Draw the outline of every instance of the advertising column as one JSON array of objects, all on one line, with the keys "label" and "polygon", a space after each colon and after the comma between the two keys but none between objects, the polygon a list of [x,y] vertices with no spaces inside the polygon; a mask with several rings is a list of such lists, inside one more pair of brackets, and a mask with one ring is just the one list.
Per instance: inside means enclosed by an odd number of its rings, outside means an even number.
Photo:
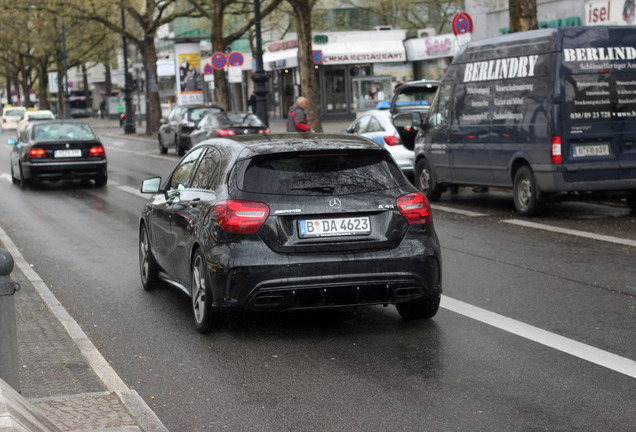
[{"label": "advertising column", "polygon": [[180,105],[193,104],[203,104],[203,97],[201,81],[201,60],[200,47],[199,43],[175,43],[175,51],[178,71],[177,76],[177,102]]}]

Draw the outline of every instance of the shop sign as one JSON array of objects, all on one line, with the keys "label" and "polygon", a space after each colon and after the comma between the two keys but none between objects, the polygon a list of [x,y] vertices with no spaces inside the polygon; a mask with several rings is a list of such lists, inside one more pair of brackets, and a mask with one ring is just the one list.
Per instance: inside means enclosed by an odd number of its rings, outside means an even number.
[{"label": "shop sign", "polygon": [[635,24],[636,6],[634,0],[605,0],[603,1],[597,1],[586,4],[585,21],[586,25],[590,26],[601,25],[631,25]]},{"label": "shop sign", "polygon": [[274,42],[267,44],[266,49],[271,52],[273,52],[288,49],[297,48],[299,45],[298,39],[292,39],[290,40],[286,40]]},{"label": "shop sign", "polygon": [[286,67],[286,59],[284,59],[280,60],[272,61],[268,63],[269,67],[269,69],[281,69]]},{"label": "shop sign", "polygon": [[369,62],[403,62],[407,60],[404,52],[390,52],[350,54],[325,55],[323,51],[323,64],[345,64]]},{"label": "shop sign", "polygon": [[470,38],[470,32],[456,37],[451,34],[440,35],[423,38],[411,39],[405,41],[409,60],[424,60],[443,57],[451,57],[455,55],[459,48],[458,41],[458,37],[463,36]]}]

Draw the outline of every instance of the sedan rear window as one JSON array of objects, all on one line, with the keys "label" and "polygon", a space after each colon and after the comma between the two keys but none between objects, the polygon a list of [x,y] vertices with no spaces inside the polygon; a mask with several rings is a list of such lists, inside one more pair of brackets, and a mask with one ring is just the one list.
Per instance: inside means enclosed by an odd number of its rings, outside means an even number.
[{"label": "sedan rear window", "polygon": [[34,140],[93,140],[97,138],[90,127],[84,123],[54,123],[52,122],[34,126]]},{"label": "sedan rear window", "polygon": [[243,184],[238,186],[245,192],[297,195],[319,195],[324,194],[341,195],[390,189],[403,185],[406,179],[387,153],[382,152],[364,153],[352,153],[347,152],[336,154],[322,154],[318,153],[296,154],[292,156],[260,157],[252,159],[245,173]]}]

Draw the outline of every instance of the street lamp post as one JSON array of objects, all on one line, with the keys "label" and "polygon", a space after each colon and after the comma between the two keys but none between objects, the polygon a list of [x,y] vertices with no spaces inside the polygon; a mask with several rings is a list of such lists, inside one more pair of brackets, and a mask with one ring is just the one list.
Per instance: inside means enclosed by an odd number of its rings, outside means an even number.
[{"label": "street lamp post", "polygon": [[269,126],[267,102],[268,102],[268,90],[267,88],[268,76],[263,67],[263,57],[261,33],[261,25],[260,0],[254,0],[255,15],[256,59],[256,69],[252,75],[252,79],[254,83],[254,92],[256,96],[256,113],[261,120],[268,126]]},{"label": "street lamp post", "polygon": [[68,83],[68,68],[67,61],[66,42],[65,27],[64,10],[64,6],[62,3],[61,7],[62,17],[62,21],[63,53],[63,59],[64,81],[63,85],[64,101],[64,117],[67,119],[71,118],[70,111],[70,99]]},{"label": "street lamp post", "polygon": [[[128,68],[127,40],[124,34],[123,39],[123,50],[124,62],[125,82],[124,91],[125,111],[124,134],[132,134],[136,132],[132,103],[132,98],[131,93],[132,89],[131,76],[129,75]],[[125,22],[124,9],[122,6],[121,13],[122,28],[125,32]]]}]

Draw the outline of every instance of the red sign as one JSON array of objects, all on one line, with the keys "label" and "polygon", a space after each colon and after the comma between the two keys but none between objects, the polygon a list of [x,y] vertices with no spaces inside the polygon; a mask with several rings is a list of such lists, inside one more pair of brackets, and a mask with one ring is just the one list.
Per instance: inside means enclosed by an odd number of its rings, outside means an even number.
[{"label": "red sign", "polygon": [[461,34],[465,34],[472,33],[473,29],[473,23],[471,17],[467,13],[463,12],[459,12],[454,15],[452,22],[452,30],[454,35],[457,36]]},{"label": "red sign", "polygon": [[227,62],[227,58],[225,54],[220,52],[218,52],[212,55],[212,66],[217,69],[223,69],[225,66]]},{"label": "red sign", "polygon": [[228,63],[232,66],[240,66],[244,63],[244,59],[243,55],[239,52],[231,52],[228,57]]}]

